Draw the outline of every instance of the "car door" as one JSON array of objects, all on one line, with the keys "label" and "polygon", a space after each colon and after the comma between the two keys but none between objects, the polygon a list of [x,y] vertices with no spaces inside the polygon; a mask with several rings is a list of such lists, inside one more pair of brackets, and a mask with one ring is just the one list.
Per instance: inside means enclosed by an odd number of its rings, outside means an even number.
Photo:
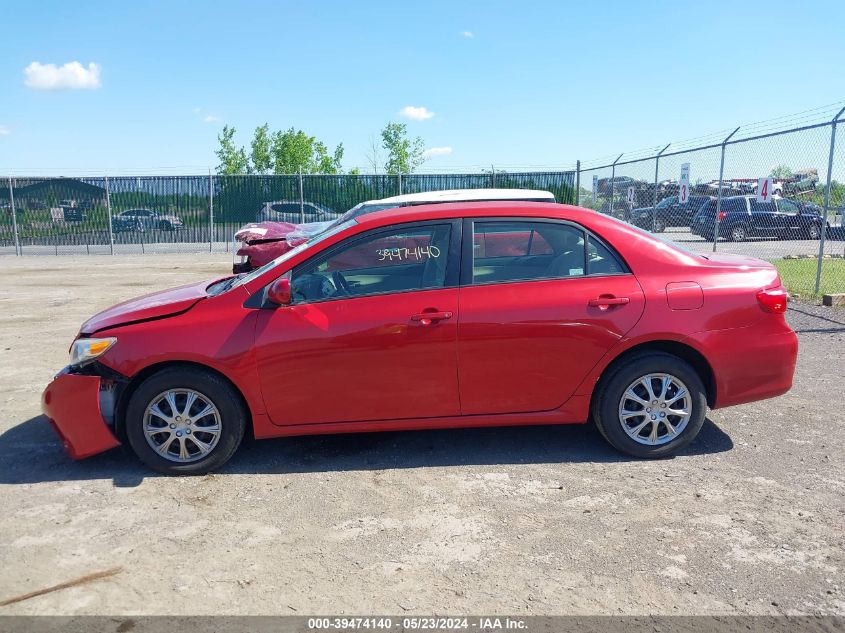
[{"label": "car door", "polygon": [[801,230],[800,217],[800,211],[798,205],[789,200],[781,198],[775,200],[778,212],[778,226],[780,234],[786,236],[792,235],[796,236],[800,235]]},{"label": "car door", "polygon": [[[561,221],[513,219],[478,219],[465,222],[458,327],[458,371],[462,415],[547,411],[561,406],[606,352],[637,323],[644,309],[643,292],[634,276],[613,249],[581,227]],[[483,246],[495,242],[497,250],[491,258]],[[524,235],[531,235],[530,247]]]},{"label": "car door", "polygon": [[272,422],[279,425],[310,424],[451,416],[459,414],[456,356],[458,301],[458,268],[461,224],[457,221],[437,221],[379,229],[347,240],[297,267],[291,274],[293,304],[261,311],[256,325],[255,353],[265,405]]},{"label": "car door", "polygon": [[751,227],[753,235],[771,237],[777,235],[782,229],[782,223],[776,206],[774,201],[760,202],[753,198],[749,199],[751,218]]}]

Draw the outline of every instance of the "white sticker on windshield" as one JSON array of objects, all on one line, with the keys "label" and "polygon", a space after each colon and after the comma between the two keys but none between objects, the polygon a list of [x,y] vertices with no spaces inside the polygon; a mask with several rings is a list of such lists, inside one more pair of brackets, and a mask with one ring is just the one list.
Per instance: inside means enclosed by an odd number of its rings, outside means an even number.
[{"label": "white sticker on windshield", "polygon": [[570,276],[583,275],[583,268],[573,268],[569,269],[569,274]]}]

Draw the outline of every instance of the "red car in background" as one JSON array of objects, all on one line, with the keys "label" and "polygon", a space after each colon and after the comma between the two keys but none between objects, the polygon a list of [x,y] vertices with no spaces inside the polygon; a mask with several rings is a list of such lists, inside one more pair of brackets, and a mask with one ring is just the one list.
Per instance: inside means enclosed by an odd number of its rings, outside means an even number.
[{"label": "red car in background", "polygon": [[149,467],[167,474],[197,474],[219,468],[232,456],[249,426],[256,438],[315,434],[500,425],[573,424],[594,420],[602,435],[618,450],[638,457],[655,458],[676,454],[698,434],[708,410],[776,396],[791,388],[798,340],[784,319],[787,295],[772,264],[747,257],[691,254],[618,220],[572,206],[514,201],[417,206],[372,213],[346,221],[302,243],[253,273],[163,291],[115,306],[86,321],[72,346],[71,362],[43,392],[43,409],[74,458],[86,457],[126,442]]}]

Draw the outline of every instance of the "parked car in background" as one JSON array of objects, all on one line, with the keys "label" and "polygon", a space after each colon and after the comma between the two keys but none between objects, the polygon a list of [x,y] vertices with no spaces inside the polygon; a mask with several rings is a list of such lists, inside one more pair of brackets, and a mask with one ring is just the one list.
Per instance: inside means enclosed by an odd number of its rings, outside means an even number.
[{"label": "parked car in background", "polygon": [[814,191],[819,182],[818,174],[818,170],[813,167],[808,169],[799,170],[794,173],[794,177],[783,182],[782,189],[784,195],[797,196]]},{"label": "parked car in background", "polygon": [[664,198],[654,207],[644,207],[632,210],[630,214],[630,223],[654,232],[663,232],[668,227],[690,227],[693,219],[702,206],[713,199],[709,196],[700,196],[694,195],[689,197],[686,203],[680,204],[677,195]]},{"label": "parked car in background", "polygon": [[76,200],[70,199],[64,199],[59,202],[59,207],[61,210],[61,218],[66,222],[70,222],[77,223],[82,222],[87,218],[86,209],[78,205]]},{"label": "parked car in background", "polygon": [[124,232],[129,231],[140,232],[144,232],[148,230],[171,231],[182,229],[184,226],[182,219],[175,215],[161,214],[153,210],[140,208],[126,210],[112,217],[112,228],[114,232]]},{"label": "parked car in background", "polygon": [[[758,237],[773,239],[820,239],[824,225],[822,216],[810,207],[800,208],[796,202],[778,196],[767,202],[758,202],[755,196],[733,196],[722,199],[719,217],[719,237],[732,241],[743,241],[749,238]],[[715,198],[702,207],[696,215],[691,227],[692,233],[708,239],[713,239],[715,228],[717,202]]]},{"label": "parked car in background", "polygon": [[627,188],[633,186],[638,189],[646,186],[650,183],[627,176],[616,176],[614,177],[602,178],[597,181],[597,192],[602,195],[610,195],[612,191],[617,195],[625,195]]},{"label": "parked car in background", "polygon": [[256,215],[256,222],[262,222],[269,221],[295,223],[309,223],[335,220],[340,214],[320,204],[312,202],[287,201],[264,202]]},{"label": "parked car in background", "polygon": [[71,347],[70,362],[44,390],[42,408],[73,458],[87,457],[126,443],[149,468],[171,475],[202,474],[219,468],[232,457],[246,434],[259,438],[301,435],[511,425],[582,424],[592,419],[605,439],[619,451],[641,458],[665,458],[689,446],[701,429],[708,410],[774,397],[791,389],[798,350],[797,336],[786,323],[787,293],[772,263],[718,252],[705,256],[684,251],[628,224],[586,209],[563,205],[506,201],[412,206],[361,215],[338,223],[254,272],[167,290],[116,305],[86,320]]},{"label": "parked car in background", "polygon": [[355,218],[368,213],[397,207],[436,203],[500,200],[514,200],[544,202],[555,202],[554,195],[547,191],[520,189],[464,189],[460,190],[445,190],[408,194],[360,203],[336,220],[298,224],[291,222],[264,222],[247,224],[235,234],[235,240],[233,272],[237,274],[250,271],[267,263],[309,238],[329,228],[335,223]]}]

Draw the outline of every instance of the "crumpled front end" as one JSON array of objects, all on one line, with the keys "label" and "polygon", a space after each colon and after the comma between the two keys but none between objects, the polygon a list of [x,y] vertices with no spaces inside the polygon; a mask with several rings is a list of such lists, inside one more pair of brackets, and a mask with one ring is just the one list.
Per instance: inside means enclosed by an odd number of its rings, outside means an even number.
[{"label": "crumpled front end", "polygon": [[86,375],[71,373],[66,367],[46,388],[42,396],[42,410],[62,441],[66,451],[74,459],[82,459],[108,450],[120,444],[103,415],[101,403],[112,409],[105,412],[109,417],[113,415],[113,393],[108,382],[98,375]]}]

